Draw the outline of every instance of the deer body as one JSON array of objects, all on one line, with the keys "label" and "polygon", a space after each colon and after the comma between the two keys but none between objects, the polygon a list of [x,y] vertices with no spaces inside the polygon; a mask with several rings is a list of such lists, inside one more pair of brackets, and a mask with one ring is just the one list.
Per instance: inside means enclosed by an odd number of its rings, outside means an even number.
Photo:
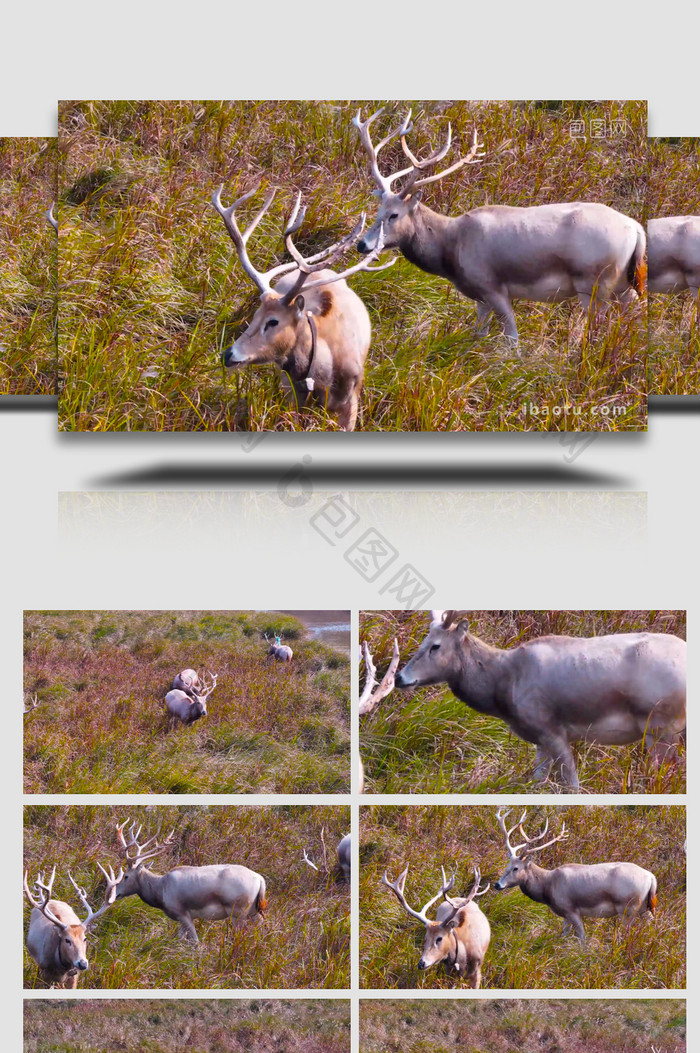
[{"label": "deer body", "polygon": [[678,293],[689,290],[697,300],[700,290],[700,216],[675,216],[649,220],[647,227],[648,236],[649,290],[655,293]]},{"label": "deer body", "polygon": [[280,642],[268,641],[269,647],[266,657],[268,658],[273,657],[277,662],[287,663],[291,662],[293,655],[293,651],[291,647]]},{"label": "deer body", "polygon": [[555,764],[569,788],[578,788],[576,766],[570,743],[577,741],[622,745],[642,740],[659,755],[665,754],[680,738],[685,728],[686,685],[685,670],[686,643],[676,636],[642,632],[586,638],[559,636],[544,636],[503,651],[470,634],[460,612],[438,612],[420,648],[397,675],[396,686],[403,688],[446,682],[454,694],[470,708],[505,721],[516,735],[537,746],[536,776],[544,779]]},{"label": "deer body", "polygon": [[341,840],[337,848],[337,852],[338,862],[344,879],[348,885],[351,881],[351,835],[347,834]]},{"label": "deer body", "polygon": [[563,826],[559,835],[542,846],[532,844],[545,836],[548,826],[535,838],[526,838],[525,844],[513,847],[509,839],[517,826],[525,837],[522,825],[525,816],[508,832],[505,827],[506,813],[498,812],[498,819],[505,836],[510,859],[507,869],[493,887],[498,891],[518,887],[529,898],[536,902],[545,904],[556,914],[564,919],[564,936],[572,929],[580,940],[585,941],[585,933],[582,919],[589,917],[623,917],[629,920],[650,911],[653,915],[657,902],[657,882],[653,873],[633,863],[627,862],[612,862],[593,864],[568,864],[549,870],[535,864],[531,856],[554,842],[565,838],[566,832]]},{"label": "deer body", "polygon": [[242,865],[228,864],[216,864],[199,866],[179,866],[163,875],[158,875],[145,866],[145,862],[167,849],[172,842],[172,833],[161,844],[153,837],[143,843],[139,843],[141,827],[133,822],[125,833],[126,821],[117,827],[117,836],[128,868],[116,886],[116,899],[137,895],[146,903],[162,911],[180,925],[180,934],[197,945],[198,939],[194,923],[196,919],[215,921],[230,918],[239,922],[264,914],[266,907],[266,882],[261,875]]},{"label": "deer body", "polygon": [[193,920],[219,921],[231,918],[237,921],[243,921],[263,913],[266,905],[264,877],[244,866],[223,864],[221,865],[187,866],[178,867],[161,876],[142,866],[128,873],[117,888],[117,899],[136,894],[147,904],[162,911],[171,919],[179,923],[181,934],[197,944],[198,940]]},{"label": "deer body", "polygon": [[[444,172],[417,178],[444,157],[451,147],[451,128],[444,147],[421,162],[408,149],[405,137],[410,127],[410,112],[403,124],[374,148],[368,130],[377,113],[363,123],[358,112],[354,121],[371,162],[372,173],[382,201],[375,221],[356,245],[361,254],[373,251],[379,238],[385,248],[397,248],[409,261],[424,271],[450,280],[463,295],[476,302],[478,329],[482,333],[491,314],[501,322],[506,336],[517,347],[519,337],[512,302],[517,299],[551,303],[577,296],[585,310],[613,299],[634,300],[644,292],[646,235],[640,223],[604,204],[592,202],[557,203],[523,207],[498,205],[480,206],[456,218],[441,215],[422,205],[420,187],[439,179],[465,164],[478,163],[482,156],[475,132],[470,153]],[[408,168],[386,177],[381,174],[376,160],[380,150],[394,135],[400,135],[402,148],[411,163]],[[393,182],[407,176],[399,192],[392,191]]]}]

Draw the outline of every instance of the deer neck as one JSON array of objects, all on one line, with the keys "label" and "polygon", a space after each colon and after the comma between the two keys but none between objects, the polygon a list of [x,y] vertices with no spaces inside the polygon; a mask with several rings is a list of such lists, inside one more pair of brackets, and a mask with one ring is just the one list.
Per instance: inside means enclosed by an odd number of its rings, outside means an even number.
[{"label": "deer neck", "polygon": [[401,243],[399,247],[403,255],[412,263],[428,273],[441,276],[451,280],[453,276],[452,229],[456,220],[433,211],[419,202],[413,213],[414,222],[412,231]]},{"label": "deer neck", "polygon": [[524,879],[520,885],[521,891],[529,898],[536,902],[543,903],[549,905],[549,879],[552,872],[531,862]]},{"label": "deer neck", "polygon": [[506,719],[509,709],[508,679],[506,669],[508,661],[508,652],[496,648],[470,635],[464,642],[459,667],[454,676],[448,683],[454,694],[472,708],[482,713]]},{"label": "deer neck", "polygon": [[162,888],[164,876],[158,875],[147,869],[143,868],[139,871],[138,880],[137,893],[142,900],[149,905],[159,909],[163,909],[163,892]]}]

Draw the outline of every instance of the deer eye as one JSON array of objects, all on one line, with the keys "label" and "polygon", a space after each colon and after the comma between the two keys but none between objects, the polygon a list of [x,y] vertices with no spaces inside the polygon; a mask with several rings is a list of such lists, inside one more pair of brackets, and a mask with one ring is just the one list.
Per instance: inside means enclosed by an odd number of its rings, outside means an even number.
[{"label": "deer eye", "polygon": [[439,945],[441,944],[443,937],[442,938],[441,936],[436,939],[436,944]]},{"label": "deer eye", "polygon": [[440,644],[435,644],[431,645],[429,653],[432,653],[440,649]]},{"label": "deer eye", "polygon": [[277,319],[273,318],[267,321],[263,329],[266,330],[276,326],[279,324]]},{"label": "deer eye", "polygon": [[398,213],[393,213],[388,217],[389,221],[393,221],[397,219],[398,217]]}]

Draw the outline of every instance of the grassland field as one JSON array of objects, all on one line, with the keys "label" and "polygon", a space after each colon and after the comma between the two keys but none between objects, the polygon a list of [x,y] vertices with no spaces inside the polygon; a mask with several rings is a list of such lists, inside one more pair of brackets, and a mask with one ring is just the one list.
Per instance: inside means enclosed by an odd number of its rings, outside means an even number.
[{"label": "grassland field", "polygon": [[[349,791],[350,655],[312,638],[298,619],[279,612],[161,611],[26,611],[24,630],[24,699],[37,698],[38,706],[24,717],[24,787],[26,793],[336,793]],[[208,701],[208,714],[187,727],[172,720],[163,702],[177,672],[189,666],[218,673],[218,685]],[[295,653],[289,666],[268,658],[263,633],[280,633]]]},{"label": "grassland field", "polygon": [[[284,403],[279,373],[271,366],[246,369],[227,377],[219,356],[251,319],[258,302],[257,290],[244,275],[221,222],[210,203],[213,190],[223,183],[225,203],[259,183],[281,187],[276,201],[249,243],[250,256],[261,270],[283,259],[281,234],[296,190],[301,191],[308,208],[297,243],[309,255],[348,232],[364,210],[372,220],[376,207],[368,164],[351,119],[359,106],[367,116],[380,102],[213,102],[79,101],[61,103],[59,113],[59,282],[60,427],[66,430],[153,431],[334,429],[338,423],[321,409],[299,416]],[[484,338],[475,332],[475,308],[448,282],[426,274],[402,259],[382,274],[358,274],[350,282],[369,308],[373,330],[358,427],[364,430],[636,430],[645,427],[646,306],[643,301],[625,312],[613,305],[604,322],[591,328],[578,303],[515,305],[524,355],[509,351],[496,324]],[[475,126],[487,152],[484,159],[425,189],[424,203],[439,212],[454,216],[482,204],[529,205],[578,199],[600,201],[640,220],[646,192],[646,103],[392,102],[376,128],[375,141],[412,105],[416,119],[410,142],[422,156],[440,142],[449,119],[454,131],[453,157],[468,150]],[[624,134],[593,138],[588,133],[594,120],[624,121]],[[390,144],[380,158],[387,171],[405,166],[399,145]],[[588,131],[583,138],[572,135],[572,120],[582,120]]]},{"label": "grassland field", "polygon": [[686,1053],[686,1005],[681,1000],[619,999],[546,1000],[462,1001],[361,1001],[360,1024],[360,1053],[544,1053],[650,1053],[654,1048],[661,1053]]},{"label": "grassland field", "polygon": [[[536,856],[537,864],[549,870],[566,863],[632,862],[655,873],[658,884],[657,913],[628,921],[585,918],[586,944],[562,933],[562,921],[545,905],[530,900],[518,889],[487,893],[478,900],[491,925],[491,943],[483,964],[482,983],[485,989],[684,989],[686,956],[685,809],[678,806],[577,806],[528,808],[525,829],[530,836],[543,828],[546,817],[554,835],[564,822],[569,836]],[[453,895],[465,895],[473,884],[473,868],[479,866],[483,880],[495,882],[503,873],[509,860],[496,818],[497,806],[464,806],[367,806],[361,808],[360,875],[360,987],[460,991],[461,979],[438,966],[422,972],[417,968],[423,937],[423,927],[405,913],[381,879],[386,870],[393,881],[409,863],[404,896],[415,910],[440,891],[440,866],[458,873]]]},{"label": "grassland field", "polygon": [[[360,744],[365,769],[366,793],[427,793],[560,792],[560,784],[552,777],[542,784],[533,782],[535,748],[512,734],[505,723],[470,710],[443,684],[410,691],[394,691],[360,722]],[[684,611],[482,611],[469,611],[470,631],[491,645],[504,649],[546,634],[588,636],[645,630],[686,636],[686,619]],[[680,745],[678,757],[658,765],[640,743],[622,747],[574,743],[582,793],[680,793],[685,791],[685,750]],[[399,643],[402,665],[410,658],[429,629],[428,612],[366,611],[360,613],[360,640],[368,641],[380,678],[389,665],[395,637]]]},{"label": "grassland field", "polygon": [[[335,855],[336,846],[350,828],[350,810],[343,806],[131,806],[127,807],[30,805],[25,808],[24,861],[31,885],[38,871],[57,866],[53,898],[63,899],[85,916],[67,877],[68,871],[86,891],[93,910],[103,902],[104,882],[96,863],[118,868],[122,859],[116,835],[116,825],[128,818],[143,824],[142,839],[174,830],[173,844],[148,866],[159,875],[180,865],[243,864],[266,879],[268,906],[264,918],[238,926],[232,921],[196,923],[200,943],[196,948],[178,935],[178,924],[134,896],[119,899],[95,925],[87,972],[80,977],[79,989],[346,988],[349,984],[350,887],[342,881]],[[24,988],[43,987],[35,963],[25,951]],[[303,861],[304,848],[320,868],[317,873]],[[25,901],[25,933],[31,910]]]},{"label": "grassland field", "polygon": [[[649,293],[649,330],[648,385],[650,394],[680,395],[700,393],[700,321],[697,304],[689,293],[670,295]],[[647,207],[647,218],[681,215],[700,215],[700,138],[661,138],[649,137],[649,183]]]},{"label": "grassland field", "polygon": [[57,260],[56,233],[47,220],[47,213],[56,196],[56,138],[0,137],[0,394],[26,395],[56,394],[56,274]]},{"label": "grassland field", "polygon": [[137,1049],[149,1053],[281,1053],[350,1053],[350,1011],[348,1002],[337,1000],[275,1000],[271,999],[203,1000],[98,1000],[35,1000],[24,1002],[24,1053],[113,1053],[119,1049],[130,1053]]}]

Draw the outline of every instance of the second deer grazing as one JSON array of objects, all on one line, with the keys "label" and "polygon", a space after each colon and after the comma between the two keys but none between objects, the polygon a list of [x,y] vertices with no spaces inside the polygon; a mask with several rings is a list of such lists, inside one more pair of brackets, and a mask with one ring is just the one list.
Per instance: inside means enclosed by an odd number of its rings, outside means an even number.
[{"label": "second deer grazing", "polygon": [[[466,897],[450,897],[446,894],[454,887],[455,874],[448,880],[442,867],[442,885],[437,894],[424,904],[418,912],[409,906],[404,895],[404,888],[408,870],[408,865],[396,881],[392,882],[385,871],[382,881],[395,895],[407,914],[425,926],[423,946],[418,968],[424,970],[443,961],[447,968],[466,978],[471,988],[479,989],[481,981],[481,967],[490,942],[490,924],[475,899],[488,891],[490,885],[480,888],[480,872],[476,868],[474,884]],[[426,913],[441,897],[445,899],[437,909],[435,921],[430,921]]]},{"label": "second deer grazing", "polygon": [[173,689],[168,692],[165,699],[167,709],[170,714],[184,724],[189,725],[207,714],[207,700],[214,690],[218,679],[217,674],[211,675],[204,674],[200,677],[194,669],[185,669],[174,678]]},{"label": "second deer grazing", "polygon": [[291,647],[282,643],[282,636],[276,635],[274,641],[270,640],[265,632],[264,638],[268,645],[267,658],[273,657],[277,662],[287,663],[291,662],[293,655],[293,651]]},{"label": "second deer grazing", "polygon": [[[344,280],[360,270],[382,270],[394,261],[375,267],[369,266],[382,250],[381,238],[365,260],[338,274],[327,268],[353,245],[364,224],[364,217],[351,233],[335,244],[305,259],[297,249],[292,237],[302,224],[304,215],[299,194],[285,231],[285,244],[294,262],[281,264],[263,273],[252,264],[247,252],[247,241],[271,205],[275,192],[270,190],[262,207],[244,232],[238,228],[235,211],[256,193],[257,187],[244,194],[226,208],[221,201],[222,186],[214,195],[212,201],[232,240],[243,269],[259,289],[261,302],[248,328],[221,356],[226,367],[273,363],[282,370],[296,406],[302,408],[311,397],[331,414],[336,414],[341,428],[349,431],[354,430],[371,334],[371,324],[365,305]],[[275,278],[279,279],[273,290],[271,282]]]},{"label": "second deer grazing", "polygon": [[82,922],[71,906],[60,900],[52,899],[52,893],[56,870],[55,866],[47,882],[40,873],[34,884],[34,894],[29,889],[27,872],[24,877],[24,889],[26,897],[33,908],[26,943],[28,951],[37,964],[40,976],[48,985],[76,989],[80,973],[88,969],[86,938],[89,931],[97,920],[115,901],[117,885],[123,876],[122,870],[116,877],[111,869],[107,871],[98,864],[107,881],[104,903],[97,911],[93,911],[88,902],[86,891],[77,885],[69,873],[69,878],[87,914]]},{"label": "second deer grazing", "polygon": [[652,219],[647,223],[649,275],[649,291],[656,293],[679,293],[688,290],[697,301],[700,291],[700,216],[675,216]]},{"label": "second deer grazing", "polygon": [[[381,237],[386,248],[396,248],[419,269],[449,280],[462,294],[476,303],[478,332],[483,333],[492,314],[502,323],[506,337],[517,348],[519,337],[512,301],[557,302],[577,296],[585,311],[614,299],[635,300],[644,293],[646,235],[640,223],[600,202],[555,203],[527,206],[485,205],[454,218],[436,213],[421,202],[422,188],[467,165],[478,163],[484,156],[475,131],[469,153],[442,172],[429,174],[451,149],[451,126],[444,145],[422,161],[415,157],[405,141],[411,126],[411,115],[375,147],[370,139],[370,125],[382,113],[380,109],[362,123],[359,111],[353,122],[370,159],[371,171],[381,201],[377,219],[357,244],[359,252],[373,252]],[[410,165],[390,175],[381,175],[377,159],[382,148],[397,135]],[[403,180],[399,190],[393,190],[394,182]]]},{"label": "second deer grazing", "polygon": [[[631,862],[612,862],[593,864],[566,864],[551,870],[538,866],[533,858],[536,853],[567,837],[565,824],[557,835],[542,843],[548,832],[548,819],[542,832],[532,838],[526,835],[523,828],[526,811],[509,830],[505,821],[509,813],[499,809],[497,817],[510,859],[507,869],[493,887],[498,891],[518,887],[529,899],[545,904],[564,921],[563,936],[572,930],[581,941],[585,941],[584,917],[623,917],[629,920],[648,911],[654,913],[657,903],[657,882],[653,873]],[[513,846],[511,837],[517,828],[523,839],[522,843]]]},{"label": "second deer grazing", "polygon": [[117,835],[127,869],[116,890],[116,899],[137,895],[147,904],[162,911],[170,918],[179,923],[180,935],[197,945],[198,941],[194,920],[216,921],[229,919],[240,922],[263,915],[267,905],[265,878],[241,864],[217,864],[198,866],[179,866],[162,875],[157,874],[143,864],[171,847],[173,840],[172,833],[159,844],[155,835],[141,844],[138,840],[142,829],[138,824],[125,821],[117,827]]}]

